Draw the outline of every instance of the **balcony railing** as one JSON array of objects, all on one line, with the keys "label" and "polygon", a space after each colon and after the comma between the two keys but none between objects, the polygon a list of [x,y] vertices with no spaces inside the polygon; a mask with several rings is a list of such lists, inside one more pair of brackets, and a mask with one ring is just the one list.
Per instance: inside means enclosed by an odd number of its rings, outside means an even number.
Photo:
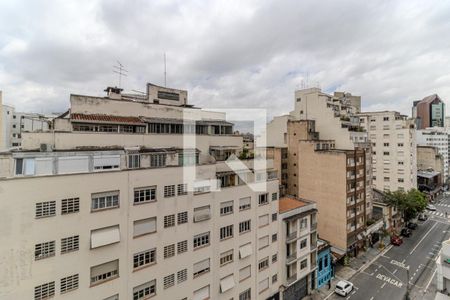
[{"label": "balcony railing", "polygon": [[286,264],[289,264],[294,261],[297,257],[297,253],[295,252],[291,253],[286,259]]},{"label": "balcony railing", "polygon": [[311,225],[311,231],[318,229],[317,228],[317,222],[313,223]]},{"label": "balcony railing", "polygon": [[316,241],[312,241],[310,245],[310,251],[314,251],[312,250],[316,249],[317,245],[316,246]]},{"label": "balcony railing", "polygon": [[289,277],[288,276],[287,283],[289,285],[293,283],[297,280],[297,275],[296,273],[292,275]]},{"label": "balcony railing", "polygon": [[287,235],[286,240],[287,243],[293,241],[291,240],[295,240],[297,237],[297,231],[294,231]]}]

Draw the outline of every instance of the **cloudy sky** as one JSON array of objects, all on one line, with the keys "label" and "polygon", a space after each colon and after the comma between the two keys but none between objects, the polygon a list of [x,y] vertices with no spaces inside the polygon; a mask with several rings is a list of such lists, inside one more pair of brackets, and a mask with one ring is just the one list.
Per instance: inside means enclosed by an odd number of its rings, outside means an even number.
[{"label": "cloudy sky", "polygon": [[0,89],[4,92],[3,101],[24,111],[57,112],[68,108],[69,93],[96,95],[102,95],[105,86],[118,84],[117,74],[111,72],[117,60],[121,61],[129,72],[122,85],[127,91],[144,90],[146,82],[164,84],[164,51],[167,56],[167,86],[188,89],[191,103],[202,107],[267,108],[270,115],[286,113],[293,108],[293,93],[307,78],[310,86],[319,86],[326,92],[340,90],[363,96],[363,110],[394,109],[409,114],[412,101],[436,92],[445,100],[450,101],[450,1],[302,1],[230,0],[219,1],[189,0],[111,0],[43,1],[0,0]]}]

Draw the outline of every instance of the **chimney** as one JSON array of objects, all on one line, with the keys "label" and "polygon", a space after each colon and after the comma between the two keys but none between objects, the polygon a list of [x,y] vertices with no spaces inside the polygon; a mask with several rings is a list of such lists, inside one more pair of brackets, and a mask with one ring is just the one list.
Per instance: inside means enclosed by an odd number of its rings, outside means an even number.
[{"label": "chimney", "polygon": [[108,87],[104,90],[107,94],[108,98],[113,99],[121,99],[121,93],[123,90],[123,89],[116,87]]}]

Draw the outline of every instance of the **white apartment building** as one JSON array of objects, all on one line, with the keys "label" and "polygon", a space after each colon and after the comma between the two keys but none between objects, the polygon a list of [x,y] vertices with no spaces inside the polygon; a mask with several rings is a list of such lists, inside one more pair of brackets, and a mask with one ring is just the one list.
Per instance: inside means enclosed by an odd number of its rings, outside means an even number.
[{"label": "white apartment building", "polygon": [[437,289],[438,291],[435,299],[448,299],[448,296],[450,296],[450,240],[442,242],[442,247],[436,260],[436,266],[437,264],[436,273]]},{"label": "white apartment building", "polygon": [[432,146],[437,148],[439,153],[444,159],[444,179],[443,177],[444,182],[447,181],[449,174],[449,161],[450,143],[449,134],[445,128],[437,127],[431,127],[433,128],[428,128],[421,130],[416,130],[417,138],[416,136],[417,141],[417,145],[426,146]]},{"label": "white apartment building", "polygon": [[286,279],[282,300],[294,300],[301,299],[308,294],[312,290],[316,288],[317,280],[317,216],[316,218],[317,211],[315,203],[290,196],[280,198],[279,203],[280,236],[285,237],[283,243],[280,243],[281,265],[280,275]]},{"label": "white apartment building", "polygon": [[406,116],[394,111],[382,111],[378,112],[366,112],[358,114],[361,126],[367,131],[372,147],[372,175],[374,187],[380,190],[389,191],[393,191],[400,190],[407,191],[413,188],[417,188],[417,168],[416,133],[414,121]]},{"label": "white apartment building", "polygon": [[5,212],[0,219],[1,242],[0,247],[0,299],[98,299],[102,300],[133,299],[188,299],[193,300],[216,299],[266,299],[277,296],[281,285],[286,284],[280,273],[278,202],[278,181],[269,161],[262,168],[256,159],[243,161],[240,169],[231,168],[220,154],[225,149],[239,155],[243,144],[242,136],[234,135],[232,125],[223,113],[202,111],[187,104],[187,92],[148,84],[146,97],[125,95],[118,88],[109,88],[107,97],[71,95],[69,111],[55,119],[52,132],[23,132],[21,150],[14,149],[0,153],[0,211]]},{"label": "white apartment building", "polygon": [[31,113],[17,112],[13,106],[2,104],[1,93],[0,96],[0,132],[1,130],[0,139],[0,150],[7,149],[13,147],[20,147],[22,143],[22,135],[24,132],[43,131],[48,131],[51,117],[45,116],[41,114]]}]

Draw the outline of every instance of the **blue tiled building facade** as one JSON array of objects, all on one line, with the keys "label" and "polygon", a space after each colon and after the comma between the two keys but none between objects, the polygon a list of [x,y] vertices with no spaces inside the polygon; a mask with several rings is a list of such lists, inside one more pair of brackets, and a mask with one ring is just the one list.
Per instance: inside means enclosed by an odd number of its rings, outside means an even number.
[{"label": "blue tiled building facade", "polygon": [[324,285],[325,285],[330,281],[333,276],[332,258],[331,255],[330,247],[331,246],[327,245],[324,247],[319,247],[318,251],[317,260],[317,288],[319,288]]}]

